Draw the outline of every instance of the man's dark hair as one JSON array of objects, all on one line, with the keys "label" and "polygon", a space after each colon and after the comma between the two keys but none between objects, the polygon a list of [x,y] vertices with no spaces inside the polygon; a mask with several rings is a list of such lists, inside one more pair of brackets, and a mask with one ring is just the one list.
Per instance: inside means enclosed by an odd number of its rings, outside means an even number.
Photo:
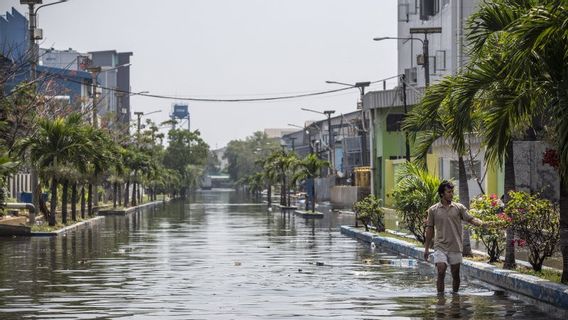
[{"label": "man's dark hair", "polygon": [[446,189],[454,189],[454,186],[452,182],[445,180],[443,180],[440,184],[438,188],[438,192],[440,199],[442,196]]}]

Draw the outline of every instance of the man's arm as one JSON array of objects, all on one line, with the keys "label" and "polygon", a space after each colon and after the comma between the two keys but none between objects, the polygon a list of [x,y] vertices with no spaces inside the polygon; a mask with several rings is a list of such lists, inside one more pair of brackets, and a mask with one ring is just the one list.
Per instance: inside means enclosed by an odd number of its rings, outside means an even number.
[{"label": "man's arm", "polygon": [[481,220],[477,218],[473,217],[472,218],[469,222],[471,224],[478,227],[482,227],[486,225],[486,223],[485,223]]},{"label": "man's arm", "polygon": [[434,230],[433,226],[427,226],[429,225],[426,226],[425,241],[424,245],[425,249],[424,254],[424,259],[427,260],[428,260],[429,252],[429,247],[430,249],[432,239],[434,234]]},{"label": "man's arm", "polygon": [[470,215],[466,207],[464,206],[462,206],[461,211],[462,209],[461,215],[462,213],[462,219],[471,224],[478,227],[482,227],[486,225],[483,221]]}]

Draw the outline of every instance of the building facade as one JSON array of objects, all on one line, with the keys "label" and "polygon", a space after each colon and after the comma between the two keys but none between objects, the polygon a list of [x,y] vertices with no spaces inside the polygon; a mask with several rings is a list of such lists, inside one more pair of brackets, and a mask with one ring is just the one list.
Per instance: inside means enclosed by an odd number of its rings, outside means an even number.
[{"label": "building facade", "polygon": [[[395,39],[387,38],[376,39],[383,41],[398,41],[398,71],[402,76],[396,89],[371,92],[365,95],[364,109],[370,114],[372,135],[371,142],[371,176],[372,192],[384,201],[387,206],[392,204],[391,192],[395,184],[396,174],[398,166],[406,161],[406,143],[405,133],[400,129],[400,125],[408,111],[422,99],[425,86],[436,82],[445,76],[456,74],[467,61],[464,39],[464,31],[465,21],[477,8],[479,1],[449,0],[398,0],[398,33]],[[486,165],[483,158],[483,151],[478,141],[470,143],[475,157],[466,163],[471,197],[478,195],[481,191],[498,193],[502,188],[502,178],[499,170]],[[457,156],[451,149],[450,144],[443,140],[439,140],[433,146],[427,160],[429,171],[444,179],[453,179],[457,182]],[[406,93],[404,91],[403,80],[406,85]]]}]

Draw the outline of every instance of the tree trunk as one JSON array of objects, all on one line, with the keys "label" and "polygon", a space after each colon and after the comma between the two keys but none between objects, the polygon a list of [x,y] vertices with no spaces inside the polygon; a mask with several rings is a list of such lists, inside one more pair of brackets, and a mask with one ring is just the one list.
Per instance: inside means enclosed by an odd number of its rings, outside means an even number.
[{"label": "tree trunk", "polygon": [[123,200],[122,191],[123,183],[119,183],[118,186],[118,206],[122,206],[122,198]]},{"label": "tree trunk", "polygon": [[312,178],[312,194],[313,196],[311,205],[312,207],[312,212],[315,213],[315,209],[316,195],[315,180],[316,179]]},{"label": "tree trunk", "polygon": [[560,209],[560,247],[562,255],[563,266],[563,270],[561,278],[561,282],[568,285],[568,184],[568,179],[561,178],[560,187],[560,199],[559,203]]},{"label": "tree trunk", "polygon": [[130,181],[127,181],[126,184],[124,192],[124,207],[128,207],[129,201],[129,195]]},{"label": "tree trunk", "polygon": [[72,219],[73,221],[77,221],[77,206],[76,208],[77,200],[78,200],[77,197],[78,196],[77,191],[77,183],[75,180],[72,185],[71,204],[71,211]]},{"label": "tree trunk", "polygon": [[62,195],[62,223],[65,224],[67,223],[67,213],[68,193],[68,188],[69,184],[68,180],[64,180],[63,182]]},{"label": "tree trunk", "polygon": [[[133,181],[132,186],[131,204],[133,207],[137,205],[136,199],[137,201],[136,194],[137,185],[136,181]],[[135,178],[137,176],[137,172],[135,169],[134,174]]]},{"label": "tree trunk", "polygon": [[[513,141],[510,141],[507,147],[504,172],[505,173],[504,182],[505,195],[504,200],[505,206],[509,200],[509,192],[516,189],[515,175],[514,171],[513,154]],[[515,255],[514,234],[513,227],[506,228],[505,260],[502,268],[509,269],[514,269],[516,266]]]},{"label": "tree trunk", "polygon": [[86,203],[85,186],[86,185],[82,184],[81,189],[81,195],[80,193],[81,201],[81,209],[80,207],[81,213],[81,218],[84,219],[85,219]]},{"label": "tree trunk", "polygon": [[49,222],[49,226],[55,226],[56,224],[56,215],[57,195],[57,179],[53,176],[51,183],[51,194],[50,209]]},{"label": "tree trunk", "polygon": [[118,182],[114,182],[113,185],[113,208],[116,208],[117,206],[118,187]]},{"label": "tree trunk", "polygon": [[[459,168],[459,194],[460,202],[469,209],[470,200],[469,195],[469,190],[467,178],[467,174],[465,166],[465,162],[463,156],[459,156],[458,160]],[[472,251],[470,237],[470,233],[468,228],[463,228],[463,256],[472,256]]]},{"label": "tree trunk", "polygon": [[88,204],[87,202],[88,210],[88,215],[91,216],[93,215],[93,185],[94,184],[90,183],[88,185]]},{"label": "tree trunk", "polygon": [[269,207],[271,207],[272,203],[271,196],[271,187],[272,187],[270,183],[269,183],[267,187],[267,202]]}]

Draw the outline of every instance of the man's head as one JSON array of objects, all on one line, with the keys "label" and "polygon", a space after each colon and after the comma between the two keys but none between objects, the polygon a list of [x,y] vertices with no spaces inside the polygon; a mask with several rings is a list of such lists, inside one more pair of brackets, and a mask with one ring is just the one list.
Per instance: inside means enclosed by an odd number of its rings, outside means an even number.
[{"label": "man's head", "polygon": [[442,181],[438,188],[438,192],[440,199],[444,199],[450,203],[453,197],[454,185],[449,181],[445,180],[443,181]]}]

